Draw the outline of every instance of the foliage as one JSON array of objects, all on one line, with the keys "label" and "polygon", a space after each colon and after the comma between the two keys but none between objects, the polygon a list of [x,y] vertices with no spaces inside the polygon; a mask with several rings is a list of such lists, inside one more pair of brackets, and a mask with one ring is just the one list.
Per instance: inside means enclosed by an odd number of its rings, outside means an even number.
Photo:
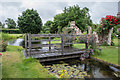
[{"label": "foliage", "polygon": [[23,48],[20,46],[12,46],[8,45],[7,48],[7,53],[5,52],[3,52],[4,57],[3,55],[2,58],[2,78],[47,78],[45,77],[49,78],[53,78],[52,79],[56,77],[48,73],[48,71],[40,64],[38,60],[32,59],[31,58],[25,59],[23,54],[22,52]]},{"label": "foliage", "polygon": [[99,25],[98,32],[99,34],[103,33],[101,34],[108,34],[109,31],[112,27],[116,28],[118,24],[119,25],[120,25],[120,21],[117,17],[109,15],[108,14],[105,18],[101,18],[101,22],[100,23],[102,24]]},{"label": "foliage", "polygon": [[0,46],[0,52],[5,52],[6,51],[7,43],[6,41],[2,40],[1,39]]},{"label": "foliage", "polygon": [[55,21],[54,20],[50,28],[50,33],[57,33],[58,31],[58,23]]},{"label": "foliage", "polygon": [[50,30],[53,22],[51,21],[47,21],[42,28],[43,33],[50,33]]},{"label": "foliage", "polygon": [[2,29],[2,32],[12,34],[21,34],[20,30],[18,29]]},{"label": "foliage", "polygon": [[13,29],[16,28],[16,24],[14,20],[10,18],[7,18],[7,20],[5,20],[6,24],[7,25],[9,29]]},{"label": "foliage", "polygon": [[13,34],[1,33],[0,36],[1,39],[5,41],[7,40],[14,39],[19,38],[17,37],[22,37],[24,35],[20,34]]},{"label": "foliage", "polygon": [[60,78],[69,78],[69,76],[66,70],[61,70],[59,71],[60,75]]},{"label": "foliage", "polygon": [[[70,22],[73,21],[75,21],[77,26],[78,26],[78,27],[82,32],[86,30],[88,24],[89,25],[93,25],[91,24],[92,22],[90,18],[89,11],[89,9],[85,7],[81,9],[78,5],[73,5],[75,6],[71,6],[67,8],[65,7],[63,11],[63,13],[59,14],[54,17],[54,22],[58,25],[56,26],[61,26],[59,27],[60,31],[62,31],[62,28],[67,27],[68,27]],[[58,30],[58,27],[56,27],[57,28]]]},{"label": "foliage", "polygon": [[87,78],[87,73],[84,71],[83,70],[81,67],[76,68],[78,67],[75,65],[69,66],[71,65],[64,63],[66,62],[61,61],[60,63],[62,64],[54,64],[51,66],[45,66],[45,68],[46,68],[51,72],[53,72],[51,73],[60,77],[61,78],[65,78],[63,79],[67,78],[65,79],[68,80],[68,78],[83,78],[83,80],[86,76]]},{"label": "foliage", "polygon": [[19,28],[20,29],[22,33],[34,33],[35,34],[40,33],[40,32],[42,28],[42,21],[38,13],[37,14],[37,10],[31,9],[32,10],[28,9],[27,10],[22,12],[22,15],[18,17],[18,22],[17,20]]},{"label": "foliage", "polygon": [[6,25],[1,22],[0,23],[0,27],[1,25],[3,29],[4,27]]},{"label": "foliage", "polygon": [[[95,52],[93,53],[100,53],[100,50],[98,50],[98,47],[96,43],[96,37],[93,35],[89,35],[88,37],[88,41],[86,36],[75,37],[77,38],[75,39],[77,42],[88,43],[88,46],[91,50],[92,48],[91,53]],[[76,47],[78,46],[72,46],[80,49],[82,48],[80,46]]]}]

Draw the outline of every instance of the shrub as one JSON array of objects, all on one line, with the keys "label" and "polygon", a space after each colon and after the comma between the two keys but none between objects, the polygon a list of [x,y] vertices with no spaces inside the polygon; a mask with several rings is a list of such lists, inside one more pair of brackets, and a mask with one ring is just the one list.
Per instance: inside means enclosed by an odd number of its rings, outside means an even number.
[{"label": "shrub", "polygon": [[6,51],[7,43],[7,41],[6,43],[3,39],[0,43],[0,52],[5,52]]},{"label": "shrub", "polygon": [[21,34],[20,30],[18,29],[2,29],[2,32],[12,34]]},{"label": "shrub", "polygon": [[17,37],[18,36],[14,36],[6,33],[1,33],[0,38],[5,41],[11,39],[16,39]]},{"label": "shrub", "polygon": [[18,17],[18,22],[17,20],[19,28],[22,33],[30,33],[35,34],[40,33],[40,32],[42,28],[42,21],[37,11],[38,10],[31,9],[27,9],[27,10],[22,12],[22,15]]}]

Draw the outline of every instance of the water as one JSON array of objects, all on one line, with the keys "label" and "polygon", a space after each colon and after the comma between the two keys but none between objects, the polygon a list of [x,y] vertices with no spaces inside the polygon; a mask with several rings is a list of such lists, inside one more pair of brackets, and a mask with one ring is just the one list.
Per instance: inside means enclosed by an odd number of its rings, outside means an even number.
[{"label": "water", "polygon": [[[118,74],[117,75],[119,74],[115,72],[117,71],[114,71],[114,70],[110,68],[111,67],[104,64],[90,59],[86,59],[85,61],[81,61],[80,59],[76,58],[77,59],[72,59],[62,60],[63,62],[69,64],[68,66],[75,66],[75,65],[78,67],[75,67],[79,69],[81,66],[84,72],[85,70],[89,76],[89,78],[116,78],[119,77],[114,74]],[[44,67],[45,66],[50,66],[51,65],[52,66],[54,64],[60,64],[61,61],[56,61],[52,62],[42,63]]]},{"label": "water", "polygon": [[[76,66],[78,67],[76,68],[82,67],[83,70],[88,72],[86,73],[91,76],[89,77],[91,78],[113,78],[118,77],[117,71],[118,72],[120,72],[120,69],[117,69],[113,67],[105,65],[105,64],[98,62],[95,61],[90,59],[88,60],[82,61],[79,59],[66,59],[68,60],[63,60],[64,62],[69,64],[69,66],[77,65]],[[8,41],[8,45],[21,46],[22,46],[23,39],[17,38],[19,39],[14,40],[10,40]],[[48,65],[57,64],[61,62],[59,61],[53,61],[55,62],[42,63],[43,65],[44,66]],[[47,50],[50,48],[48,47],[42,47],[43,50]],[[40,43],[45,44],[48,42],[43,41]],[[54,49],[54,47],[51,48]]]},{"label": "water", "polygon": [[19,38],[14,40],[10,40],[6,41],[8,42],[8,45],[21,46],[22,46],[23,39]]}]

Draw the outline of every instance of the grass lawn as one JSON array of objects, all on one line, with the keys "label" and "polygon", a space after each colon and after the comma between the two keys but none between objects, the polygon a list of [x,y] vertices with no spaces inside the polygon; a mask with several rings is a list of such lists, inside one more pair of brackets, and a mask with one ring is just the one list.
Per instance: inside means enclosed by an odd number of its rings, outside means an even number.
[{"label": "grass lawn", "polygon": [[23,54],[22,55],[22,50],[23,48],[19,46],[9,46],[11,45],[7,46],[7,51],[5,52],[3,52],[2,61],[2,78],[54,78],[56,77],[48,73],[48,71],[40,64],[38,60],[34,59],[32,59],[30,58],[25,60]]},{"label": "grass lawn", "polygon": [[120,43],[119,43],[117,38],[113,40],[115,44],[115,46],[119,46],[118,45],[120,46]]},{"label": "grass lawn", "polygon": [[24,35],[22,34],[8,34],[11,36],[17,36],[18,37]]},{"label": "grass lawn", "polygon": [[[73,46],[74,48],[85,49],[85,44],[83,43],[79,44],[73,44]],[[51,43],[61,43],[61,41],[51,41]],[[55,38],[52,40],[60,40],[60,38]]]},{"label": "grass lawn", "polygon": [[83,43],[79,44],[73,44],[73,47],[76,48],[81,49],[85,49],[85,44]]},{"label": "grass lawn", "polygon": [[[103,46],[99,47],[102,48],[102,51],[100,55],[94,55],[92,56],[102,60],[106,61],[110,63],[117,64],[118,66],[118,46],[117,48],[118,44],[118,39],[114,39],[115,46]],[[81,49],[84,49],[85,48],[85,44],[73,44],[73,47]],[[61,43],[61,41],[53,41],[50,43]],[[56,38],[53,40],[57,40],[61,38]],[[119,63],[119,65],[120,65],[120,64]]]},{"label": "grass lawn", "polygon": [[19,37],[23,38],[24,35],[22,34],[12,34],[4,33],[0,33],[0,39],[4,40],[15,39]]},{"label": "grass lawn", "polygon": [[115,46],[103,46],[99,47],[102,48],[102,53],[99,55],[95,55],[93,56],[99,59],[103,60],[110,63],[117,64],[115,65],[120,65],[120,64],[118,64],[118,39],[116,39],[118,38],[114,39]]},{"label": "grass lawn", "polygon": [[117,64],[118,66],[118,48],[115,46],[101,46],[102,50],[102,51],[100,55],[96,55],[92,56],[95,57],[99,59],[103,60],[110,63]]}]

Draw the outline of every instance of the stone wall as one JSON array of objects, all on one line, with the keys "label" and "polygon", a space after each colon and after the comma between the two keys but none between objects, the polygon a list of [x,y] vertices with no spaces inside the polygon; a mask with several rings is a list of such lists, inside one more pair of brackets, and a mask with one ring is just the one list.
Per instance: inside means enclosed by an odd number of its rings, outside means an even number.
[{"label": "stone wall", "polygon": [[82,35],[82,33],[80,29],[75,25],[75,21],[71,21],[69,29],[70,28],[71,28],[75,30],[76,32],[75,36],[76,35]]}]

